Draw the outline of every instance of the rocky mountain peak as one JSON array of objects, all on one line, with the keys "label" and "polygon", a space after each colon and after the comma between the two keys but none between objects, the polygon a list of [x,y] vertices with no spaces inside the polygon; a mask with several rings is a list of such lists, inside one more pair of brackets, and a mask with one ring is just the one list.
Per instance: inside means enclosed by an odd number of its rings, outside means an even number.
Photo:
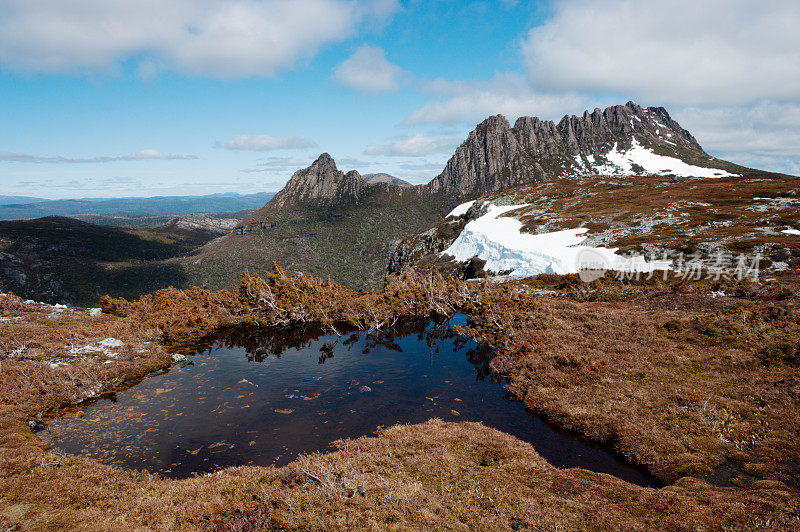
[{"label": "rocky mountain peak", "polygon": [[566,115],[558,123],[533,117],[519,117],[512,128],[504,115],[491,116],[476,126],[446,165],[445,170],[426,187],[432,192],[444,192],[462,196],[475,196],[499,191],[516,185],[568,176],[591,175],[682,175],[687,174],[717,177],[742,168],[708,156],[693,136],[676,122],[663,107],[642,107],[633,102],[601,109],[588,110],[579,115]]},{"label": "rocky mountain peak", "polygon": [[306,170],[308,172],[315,172],[320,175],[331,172],[337,172],[338,169],[334,160],[330,154],[324,151]]},{"label": "rocky mountain peak", "polygon": [[280,208],[290,204],[302,202],[314,201],[323,203],[346,197],[358,198],[362,190],[367,184],[357,171],[343,172],[338,169],[334,160],[328,153],[322,153],[309,167],[296,171],[282,190],[273,197],[267,205],[273,208]]}]

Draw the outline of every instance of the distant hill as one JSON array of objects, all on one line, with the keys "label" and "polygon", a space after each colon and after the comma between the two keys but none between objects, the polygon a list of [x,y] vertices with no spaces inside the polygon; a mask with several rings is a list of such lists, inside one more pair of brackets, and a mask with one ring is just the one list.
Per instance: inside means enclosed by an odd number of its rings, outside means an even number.
[{"label": "distant hill", "polygon": [[190,254],[201,245],[218,236],[216,232],[194,227],[182,227],[176,224],[157,229],[140,229],[100,226],[65,217],[47,217],[33,220],[0,221],[0,292],[12,291],[17,295],[39,301],[96,306],[101,296],[108,293],[133,298],[170,285],[182,287],[186,286],[186,278],[181,267],[168,259]]},{"label": "distant hill", "polygon": [[362,176],[364,180],[368,183],[372,184],[379,183],[388,183],[401,186],[405,186],[410,187],[414,185],[404,180],[386,173],[372,173],[370,174],[363,174]]},{"label": "distant hill", "polygon": [[49,201],[49,200],[41,198],[24,196],[14,196],[0,195],[0,206],[11,205],[28,204]]},{"label": "distant hill", "polygon": [[256,209],[252,208],[240,211],[220,212],[215,211],[202,213],[174,214],[139,214],[73,215],[69,217],[97,225],[132,227],[137,228],[158,228],[170,224],[175,221],[196,219],[198,217],[207,217],[217,219],[235,219],[240,222],[252,214]]},{"label": "distant hill", "polygon": [[240,211],[259,208],[265,204],[274,194],[262,192],[246,195],[232,193],[197,196],[168,196],[140,198],[88,199],[46,200],[21,204],[0,205],[0,220],[14,220],[31,219],[49,216],[110,215],[138,215],[179,214]]}]

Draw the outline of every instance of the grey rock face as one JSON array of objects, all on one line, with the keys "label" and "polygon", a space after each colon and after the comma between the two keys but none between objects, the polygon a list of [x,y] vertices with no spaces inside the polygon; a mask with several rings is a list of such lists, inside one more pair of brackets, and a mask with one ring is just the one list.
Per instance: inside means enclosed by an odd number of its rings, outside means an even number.
[{"label": "grey rock face", "polygon": [[241,224],[241,220],[230,218],[218,218],[202,213],[194,213],[173,219],[173,223],[177,228],[191,230],[202,230],[224,234]]},{"label": "grey rock face", "polygon": [[322,153],[312,165],[305,169],[296,171],[287,184],[269,203],[276,208],[280,208],[285,205],[297,202],[312,200],[328,201],[348,197],[358,199],[362,191],[367,184],[357,171],[353,170],[345,174],[338,169],[332,157],[327,153]]},{"label": "grey rock face", "polygon": [[467,216],[449,218],[427,230],[410,236],[395,244],[390,254],[387,269],[388,273],[400,274],[410,266],[415,264],[423,257],[442,252],[452,243],[461,231],[468,220]]},{"label": "grey rock face", "polygon": [[401,186],[408,187],[412,187],[412,184],[404,180],[394,176],[384,173],[373,173],[369,174],[365,174],[362,176],[366,182],[370,184],[383,183],[388,183]]},{"label": "grey rock face", "polygon": [[512,127],[502,115],[493,116],[478,125],[447,163],[443,172],[426,186],[430,192],[446,192],[462,196],[487,194],[526,183],[591,172],[591,166],[588,162],[609,152],[616,143],[619,150],[631,148],[634,137],[639,144],[652,149],[667,149],[671,153],[679,151],[690,152],[705,160],[710,159],[692,135],[671,118],[663,107],[643,108],[632,102],[623,105],[583,112],[583,116],[565,116],[560,122],[544,121],[534,117],[520,117]]}]

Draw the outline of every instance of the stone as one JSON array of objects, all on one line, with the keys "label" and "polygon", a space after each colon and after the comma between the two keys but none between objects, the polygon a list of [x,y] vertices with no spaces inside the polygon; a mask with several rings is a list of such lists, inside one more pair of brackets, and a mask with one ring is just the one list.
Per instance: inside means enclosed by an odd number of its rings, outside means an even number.
[{"label": "stone", "polygon": [[114,348],[118,348],[123,347],[124,343],[120,340],[113,338],[107,338],[99,342],[100,346],[111,349]]}]

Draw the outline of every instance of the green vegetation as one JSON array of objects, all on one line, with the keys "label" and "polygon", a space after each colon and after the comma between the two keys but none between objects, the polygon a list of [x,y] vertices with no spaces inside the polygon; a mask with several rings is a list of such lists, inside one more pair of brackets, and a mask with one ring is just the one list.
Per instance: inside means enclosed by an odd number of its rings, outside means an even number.
[{"label": "green vegetation", "polygon": [[243,268],[256,272],[270,269],[273,261],[277,261],[288,271],[327,277],[353,288],[376,289],[383,285],[389,255],[393,241],[431,225],[452,207],[453,199],[442,195],[422,195],[411,189],[400,189],[399,195],[389,194],[377,187],[371,195],[354,200],[350,199],[337,200],[335,204],[316,204],[312,202],[285,207],[279,210],[262,209],[253,214],[246,223],[275,225],[266,229],[257,229],[244,235],[228,235],[205,246],[197,255],[180,261],[186,272],[190,284],[213,289],[234,286],[240,279],[240,273]]}]

